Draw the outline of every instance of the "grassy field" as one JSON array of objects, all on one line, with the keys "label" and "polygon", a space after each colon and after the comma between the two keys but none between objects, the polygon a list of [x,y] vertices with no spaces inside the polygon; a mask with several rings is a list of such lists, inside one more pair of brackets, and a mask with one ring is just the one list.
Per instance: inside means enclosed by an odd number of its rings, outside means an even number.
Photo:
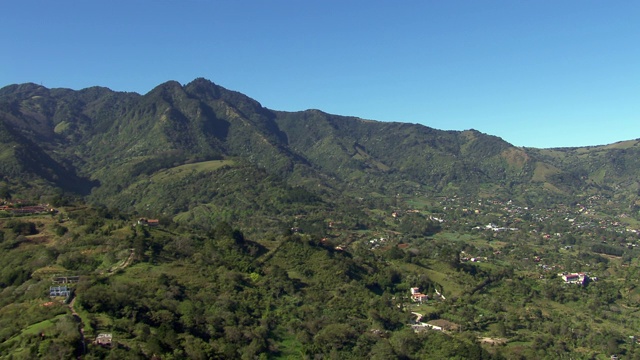
[{"label": "grassy field", "polygon": [[456,279],[455,271],[445,264],[437,261],[434,261],[429,264],[429,268],[419,266],[415,264],[405,263],[400,263],[396,264],[403,270],[415,274],[424,274],[428,276],[430,280],[439,286],[442,290],[445,297],[455,297],[460,296],[463,292],[463,287],[453,279]]},{"label": "grassy field", "polygon": [[173,180],[177,177],[183,177],[193,172],[214,171],[225,166],[233,166],[234,162],[231,160],[213,160],[211,161],[200,162],[189,164],[187,164],[164,170],[155,173],[151,178],[152,181],[162,182],[169,179]]},{"label": "grassy field", "polygon": [[66,314],[60,314],[53,318],[42,321],[31,325],[23,329],[21,333],[7,340],[2,344],[7,343],[14,341],[18,341],[24,336],[42,333],[45,330],[55,325],[56,320],[66,316]]},{"label": "grassy field", "polygon": [[434,235],[434,240],[450,242],[458,242],[462,244],[469,244],[479,248],[486,247],[490,247],[494,249],[500,249],[506,245],[506,243],[498,241],[490,241],[481,237],[477,234],[463,234],[455,232],[442,232]]},{"label": "grassy field", "polygon": [[411,208],[420,210],[421,209],[427,209],[435,205],[434,201],[425,197],[413,197],[411,198],[406,200],[407,203]]},{"label": "grassy field", "polygon": [[535,167],[533,176],[532,181],[537,182],[543,182],[547,181],[547,177],[553,174],[559,173],[558,169],[550,165],[539,162],[537,162]]}]

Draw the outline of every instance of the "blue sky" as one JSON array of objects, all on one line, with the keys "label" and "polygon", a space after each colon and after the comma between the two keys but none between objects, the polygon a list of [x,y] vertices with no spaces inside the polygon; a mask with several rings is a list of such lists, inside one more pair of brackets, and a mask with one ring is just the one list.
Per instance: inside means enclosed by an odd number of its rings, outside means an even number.
[{"label": "blue sky", "polygon": [[271,109],[293,111],[314,108],[335,114],[355,116],[367,119],[416,123],[444,130],[474,129],[500,137],[517,146],[548,147],[599,145],[640,137],[640,1],[543,0],[466,1],[254,0],[55,1],[9,0],[3,3],[0,21],[4,30],[0,33],[0,86],[31,81],[49,87],[83,88],[98,85],[121,91],[134,91],[143,94],[169,79],[185,83],[202,76],[231,90],[241,91]]}]

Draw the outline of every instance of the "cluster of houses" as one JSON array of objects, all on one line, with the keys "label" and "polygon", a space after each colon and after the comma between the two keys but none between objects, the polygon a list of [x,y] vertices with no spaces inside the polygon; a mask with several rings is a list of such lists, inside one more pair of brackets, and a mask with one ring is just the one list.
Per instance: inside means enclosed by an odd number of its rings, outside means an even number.
[{"label": "cluster of houses", "polygon": [[502,231],[518,231],[518,229],[517,228],[499,227],[493,223],[489,223],[489,224],[483,227],[482,226],[478,226],[471,228],[474,230],[489,230],[497,232]]},{"label": "cluster of houses", "polygon": [[[527,215],[533,222],[542,223],[553,221],[566,221],[572,227],[580,229],[598,228],[608,230],[619,234],[640,235],[640,229],[628,226],[627,222],[619,221],[614,218],[603,218],[595,220],[592,215],[608,200],[598,196],[593,196],[580,203],[571,206],[559,204],[551,208],[534,210],[526,206],[520,206],[510,200],[506,201],[484,199],[480,200],[454,196],[440,198],[440,203],[447,213],[460,214],[464,217],[488,213],[500,213],[506,223],[518,223],[523,215]],[[487,230],[496,232],[505,231],[516,231],[517,228],[501,226],[490,223],[483,226],[474,226],[473,230]],[[616,217],[622,219],[630,216],[622,213]],[[552,237],[548,234],[544,234],[546,240]],[[563,234],[556,233],[556,237]]]},{"label": "cluster of houses", "polygon": [[[430,215],[428,219],[435,222],[442,223],[446,221],[442,218],[436,217],[432,215]],[[397,210],[392,212],[391,215],[393,218],[397,218],[401,215],[401,211]],[[414,209],[408,209],[410,210],[405,210],[405,213],[409,214],[414,213],[419,213],[422,211]]]},{"label": "cluster of houses", "polygon": [[377,249],[378,248],[387,242],[387,239],[382,237],[380,238],[378,238],[369,240],[370,249],[373,250]]},{"label": "cluster of houses", "polygon": [[[394,218],[396,218],[401,215],[401,211],[399,210],[391,212],[391,216]],[[414,213],[420,213],[420,210],[412,209],[407,209],[409,210],[405,210],[405,213],[409,213],[407,214]]]},{"label": "cluster of houses", "polygon": [[[72,290],[69,286],[65,285],[60,285],[56,286],[50,286],[49,295],[51,298],[55,298],[64,297],[66,302],[68,302],[72,294]],[[99,333],[93,342],[93,344],[105,347],[111,347],[112,343],[113,337],[111,333]],[[57,276],[52,279],[53,283],[58,284],[71,284],[78,283],[80,278],[79,276]],[[43,304],[46,306],[50,306],[53,302]]]},{"label": "cluster of houses", "polygon": [[28,205],[28,202],[21,200],[15,200],[11,201],[5,200],[1,202],[0,207],[0,211],[4,211],[13,214],[33,214],[50,213],[54,213],[56,210],[52,208],[48,204]]},{"label": "cluster of houses", "polygon": [[488,257],[472,256],[468,255],[465,251],[461,251],[460,256],[460,262],[484,262],[488,261]]},{"label": "cluster of houses", "polygon": [[66,302],[70,300],[73,290],[67,285],[78,283],[80,278],[79,276],[57,276],[52,278],[52,282],[57,286],[50,286],[49,293],[50,298],[64,297]]}]

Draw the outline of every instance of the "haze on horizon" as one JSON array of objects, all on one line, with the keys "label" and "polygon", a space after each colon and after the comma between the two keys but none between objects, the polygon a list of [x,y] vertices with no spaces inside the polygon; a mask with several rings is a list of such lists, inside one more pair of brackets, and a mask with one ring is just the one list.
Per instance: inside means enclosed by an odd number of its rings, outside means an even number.
[{"label": "haze on horizon", "polygon": [[98,85],[121,91],[144,93],[169,79],[185,83],[202,76],[231,90],[240,91],[272,109],[290,111],[314,108],[330,113],[375,120],[417,123],[443,130],[475,129],[501,138],[517,146],[543,147],[569,147],[607,144],[640,137],[640,26],[640,4],[632,1],[605,3],[596,1],[534,2],[490,1],[411,1],[401,4],[378,1],[328,1],[312,3],[289,0],[259,1],[211,1],[157,2],[142,0],[133,2],[83,3],[66,0],[54,2],[27,1],[6,3],[0,19],[7,30],[0,37],[5,46],[0,58],[0,87],[15,83],[34,82],[49,87],[83,88]]}]

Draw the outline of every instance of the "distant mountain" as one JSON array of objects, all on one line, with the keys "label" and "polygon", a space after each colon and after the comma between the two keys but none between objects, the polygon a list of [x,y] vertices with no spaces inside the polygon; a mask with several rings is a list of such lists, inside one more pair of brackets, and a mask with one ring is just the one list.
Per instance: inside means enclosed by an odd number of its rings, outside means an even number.
[{"label": "distant mountain", "polygon": [[533,203],[552,200],[565,201],[596,194],[634,202],[640,188],[640,140],[634,140],[600,147],[551,149],[517,148],[497,137],[474,131],[443,131],[416,124],[382,122],[328,114],[318,110],[286,112],[267,109],[251,98],[200,78],[184,86],[174,81],[163,83],[146,94],[115,92],[103,87],[94,87],[81,90],[49,89],[33,84],[12,85],[0,89],[0,180],[17,194],[49,193],[57,189],[87,197],[90,201],[128,210],[157,213],[189,219],[209,217],[232,202],[245,203],[244,208],[275,215],[278,208],[294,199],[319,204],[358,198],[424,195],[455,195],[510,198]]}]

